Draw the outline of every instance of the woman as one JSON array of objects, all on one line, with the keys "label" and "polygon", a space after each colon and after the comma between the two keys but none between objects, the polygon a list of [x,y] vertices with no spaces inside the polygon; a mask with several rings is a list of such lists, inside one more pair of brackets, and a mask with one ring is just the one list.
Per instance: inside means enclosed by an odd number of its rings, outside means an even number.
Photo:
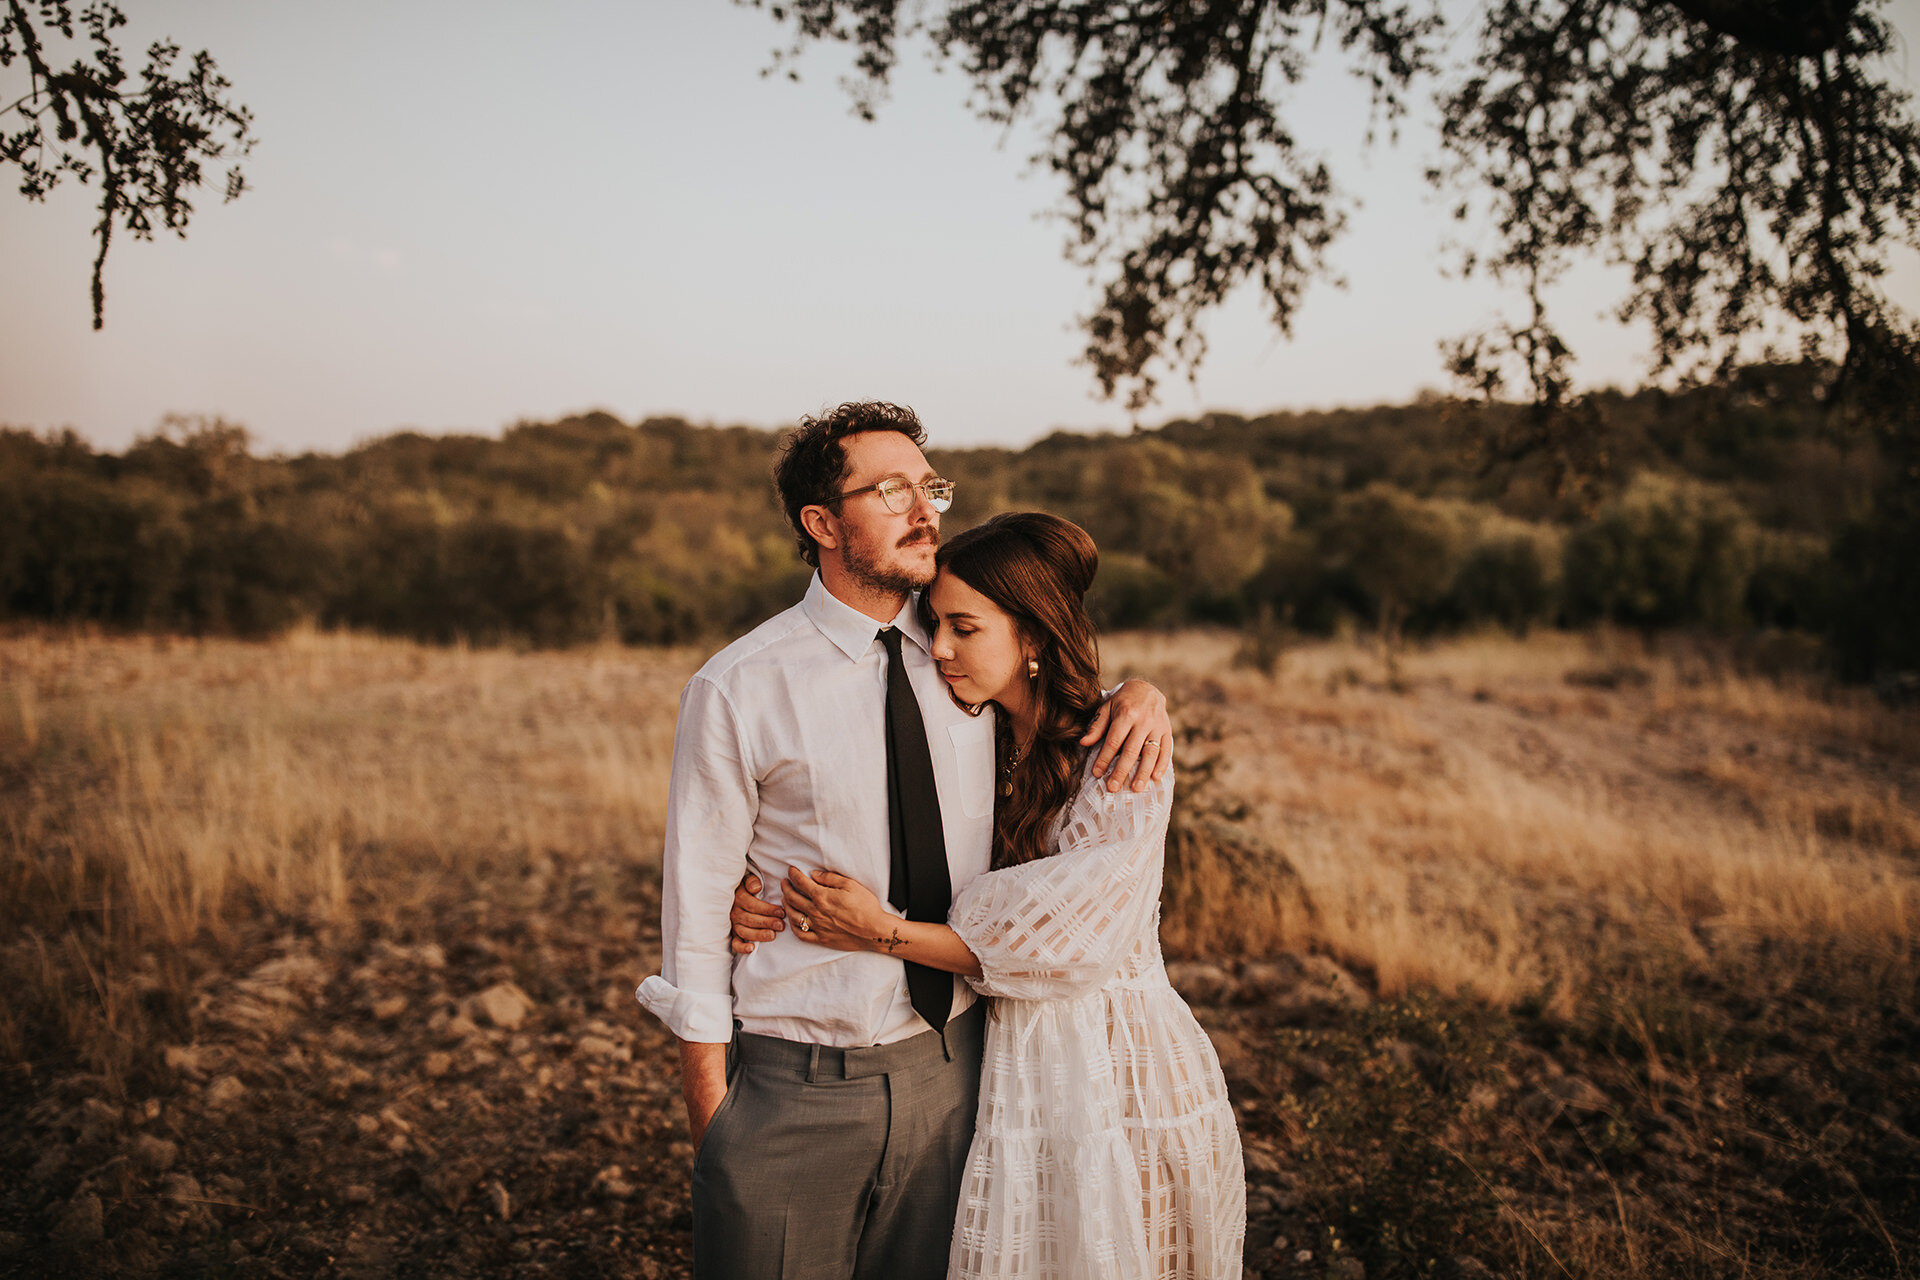
[{"label": "woman", "polygon": [[996,709],[1000,779],[996,799],[994,868],[960,892],[946,925],[901,920],[868,888],[835,873],[792,870],[784,886],[786,910],[802,940],[839,949],[879,951],[963,975],[992,1000],[978,1115],[950,1256],[951,1277],[1095,1277],[1154,1278],[1239,1276],[1245,1220],[1242,1156],[1225,1082],[1210,1043],[1166,977],[1156,936],[1164,847],[1173,783],[1170,771],[1151,792],[1110,794],[1090,772],[1079,739],[1101,698],[1097,644],[1082,601],[1098,565],[1094,543],[1076,524],[1046,514],[1005,514],[953,538],[938,552],[938,575],[921,600],[935,656],[955,698],[974,710]]}]

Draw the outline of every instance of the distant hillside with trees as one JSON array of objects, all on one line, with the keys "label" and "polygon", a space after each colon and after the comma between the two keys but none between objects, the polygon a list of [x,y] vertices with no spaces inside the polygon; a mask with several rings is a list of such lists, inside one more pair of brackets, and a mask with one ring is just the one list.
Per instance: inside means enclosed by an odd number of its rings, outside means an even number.
[{"label": "distant hillside with trees", "polygon": [[[1851,675],[1917,664],[1884,638],[1914,602],[1861,602],[1860,583],[1872,580],[1871,501],[1888,477],[1872,442],[1843,441],[1823,427],[1814,377],[1798,367],[1749,368],[1728,384],[1680,394],[1646,391],[1598,396],[1607,463],[1581,497],[1555,496],[1539,461],[1493,472],[1469,465],[1470,447],[1507,408],[1471,408],[1437,398],[1372,409],[1206,416],[1122,435],[1054,434],[1024,449],[932,449],[933,464],[959,484],[948,532],[1007,509],[1049,509],[1084,524],[1103,548],[1093,607],[1110,628],[1205,623],[1323,633],[1351,624],[1396,637],[1487,626],[1577,625],[1602,619],[1643,628],[1783,629],[1823,638]],[[338,455],[258,456],[244,429],[218,420],[174,420],[119,454],[97,451],[77,436],[0,429],[0,617],[192,633],[269,634],[301,621],[430,639],[554,646],[611,638],[635,645],[708,641],[736,633],[797,599],[807,581],[768,481],[777,432],[591,413],[551,423],[520,423],[496,437],[394,433]]]}]

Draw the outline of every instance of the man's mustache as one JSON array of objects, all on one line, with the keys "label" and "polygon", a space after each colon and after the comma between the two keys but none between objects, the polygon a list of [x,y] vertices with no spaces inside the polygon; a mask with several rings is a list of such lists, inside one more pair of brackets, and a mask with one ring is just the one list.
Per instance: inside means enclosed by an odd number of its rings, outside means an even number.
[{"label": "man's mustache", "polygon": [[932,530],[923,527],[905,536],[896,543],[896,548],[903,548],[924,542],[937,546],[939,541],[938,533]]}]

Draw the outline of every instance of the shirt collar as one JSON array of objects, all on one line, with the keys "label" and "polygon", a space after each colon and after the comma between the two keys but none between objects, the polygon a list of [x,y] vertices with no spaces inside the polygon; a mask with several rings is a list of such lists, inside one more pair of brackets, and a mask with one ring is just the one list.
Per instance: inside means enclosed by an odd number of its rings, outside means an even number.
[{"label": "shirt collar", "polygon": [[[806,615],[823,634],[850,659],[858,660],[870,650],[883,624],[840,600],[827,590],[820,575],[815,572],[801,606]],[[918,610],[918,593],[913,593],[891,623],[923,650],[930,650],[927,634],[920,621]]]}]

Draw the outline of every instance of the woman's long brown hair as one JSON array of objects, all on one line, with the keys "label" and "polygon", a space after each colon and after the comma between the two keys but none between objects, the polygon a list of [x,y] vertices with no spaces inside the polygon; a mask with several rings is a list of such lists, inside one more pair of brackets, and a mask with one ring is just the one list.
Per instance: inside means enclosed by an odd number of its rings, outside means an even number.
[{"label": "woman's long brown hair", "polygon": [[[996,781],[994,868],[1016,865],[1044,856],[1051,823],[1078,791],[1086,753],[1078,743],[1101,700],[1096,632],[1084,608],[1084,596],[1097,572],[1098,554],[1093,540],[1073,522],[1043,513],[1006,513],[966,531],[941,545],[935,562],[1009,614],[1036,656],[1040,668],[1034,682],[1039,727],[1032,748],[1011,773],[1011,795]],[[1013,748],[1010,718],[1002,715],[995,754],[1004,778]],[[929,592],[922,592],[921,607],[931,625]]]}]

